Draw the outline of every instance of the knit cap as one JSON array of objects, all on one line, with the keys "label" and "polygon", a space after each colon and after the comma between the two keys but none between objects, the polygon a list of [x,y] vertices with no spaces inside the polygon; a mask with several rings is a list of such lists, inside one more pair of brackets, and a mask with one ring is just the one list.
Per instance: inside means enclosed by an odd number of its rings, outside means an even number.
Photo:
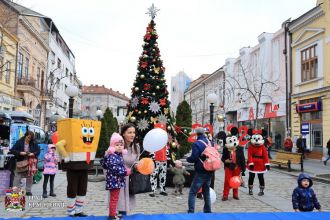
[{"label": "knit cap", "polygon": [[119,133],[113,133],[110,140],[110,147],[115,147],[115,144],[119,142],[125,143],[124,142],[124,141],[122,137]]}]

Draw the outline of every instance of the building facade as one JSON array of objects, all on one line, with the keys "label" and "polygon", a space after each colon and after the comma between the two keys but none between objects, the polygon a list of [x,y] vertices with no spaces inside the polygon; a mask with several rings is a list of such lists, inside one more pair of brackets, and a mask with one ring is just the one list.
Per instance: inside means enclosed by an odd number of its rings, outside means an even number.
[{"label": "building facade", "polygon": [[214,133],[216,133],[223,129],[223,125],[216,120],[217,116],[224,114],[223,110],[224,98],[224,78],[225,80],[224,72],[222,67],[211,74],[205,74],[201,75],[197,80],[192,81],[185,93],[185,99],[191,107],[192,111],[192,120],[193,124],[197,123],[203,125],[210,123],[210,105],[207,101],[207,96],[212,93],[216,94],[217,98],[214,109],[214,119],[213,123]]},{"label": "building facade", "polygon": [[98,85],[92,85],[88,86],[82,86],[82,116],[88,118],[97,119],[97,113],[96,115],[97,110],[101,110],[104,113],[107,107],[111,110],[114,117],[117,117],[118,123],[121,116],[126,116],[127,110],[127,105],[130,99],[123,94],[122,94],[117,91],[114,91],[105,87],[104,85],[100,86]]},{"label": "building facade", "polygon": [[45,122],[45,110],[46,108],[43,94],[45,87],[48,53],[50,50],[47,43],[43,38],[41,34],[41,30],[44,29],[43,25],[40,21],[40,17],[44,17],[44,16],[36,12],[7,0],[0,1],[0,11],[2,12],[2,16],[0,16],[0,23],[9,30],[10,33],[17,37],[18,41],[17,57],[15,94],[17,98],[22,99],[22,106],[16,109],[25,111],[33,115],[36,124],[44,128]]},{"label": "building facade", "polygon": [[318,0],[317,6],[291,22],[288,27],[291,38],[291,59],[292,65],[291,72],[292,76],[291,107],[291,119],[292,135],[296,138],[300,135],[306,138],[306,148],[316,153],[321,157],[323,152],[326,153],[326,144],[330,137],[330,94],[330,63],[326,61],[330,58],[330,23],[328,22],[330,18],[330,5],[329,1],[323,0]]},{"label": "building facade", "polygon": [[15,97],[15,77],[16,55],[18,42],[17,38],[8,31],[0,26],[0,110],[4,110],[9,111],[15,110],[22,105],[21,101]]},{"label": "building facade", "polygon": [[283,142],[286,136],[287,125],[286,108],[286,87],[285,64],[285,57],[283,53],[285,45],[285,32],[283,27],[275,33],[262,33],[258,38],[259,44],[253,47],[245,47],[239,50],[240,57],[234,58],[228,58],[224,67],[225,75],[226,73],[225,95],[226,124],[234,124],[240,126],[244,125],[250,127],[258,129],[262,128],[268,131],[269,135],[274,139],[275,148],[279,149],[283,147]]},{"label": "building facade", "polygon": [[189,86],[191,82],[191,80],[189,76],[185,73],[182,71],[175,75],[176,76],[171,77],[171,109],[174,113],[175,114],[178,106],[184,99],[184,93]]}]

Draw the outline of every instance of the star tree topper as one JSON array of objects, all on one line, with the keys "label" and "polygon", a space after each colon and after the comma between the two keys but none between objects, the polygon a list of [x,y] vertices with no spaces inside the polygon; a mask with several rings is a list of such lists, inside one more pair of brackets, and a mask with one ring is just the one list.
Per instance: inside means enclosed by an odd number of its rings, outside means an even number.
[{"label": "star tree topper", "polygon": [[152,21],[155,17],[157,13],[160,9],[157,9],[154,5],[153,3],[152,5],[149,9],[148,7],[148,12],[145,14],[149,14],[149,15],[152,19]]}]

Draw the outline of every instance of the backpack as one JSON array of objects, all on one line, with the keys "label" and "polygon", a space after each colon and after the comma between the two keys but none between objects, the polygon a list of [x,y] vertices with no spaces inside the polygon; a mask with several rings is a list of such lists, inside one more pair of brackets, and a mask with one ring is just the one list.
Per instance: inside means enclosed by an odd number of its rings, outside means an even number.
[{"label": "backpack", "polygon": [[217,170],[221,168],[221,163],[220,154],[215,147],[211,146],[210,142],[209,141],[207,145],[204,141],[200,140],[199,141],[203,143],[206,147],[202,153],[201,155],[203,155],[207,158],[203,161],[200,159],[203,164],[204,169],[208,171],[213,171]]}]

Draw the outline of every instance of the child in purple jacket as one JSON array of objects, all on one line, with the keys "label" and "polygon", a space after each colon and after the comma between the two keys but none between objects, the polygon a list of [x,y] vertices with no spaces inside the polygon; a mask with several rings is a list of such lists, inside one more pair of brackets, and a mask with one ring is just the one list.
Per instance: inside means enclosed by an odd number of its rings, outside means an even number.
[{"label": "child in purple jacket", "polygon": [[124,149],[124,141],[122,137],[117,133],[113,133],[110,142],[110,146],[106,153],[103,160],[101,160],[101,165],[106,171],[106,190],[110,190],[109,209],[109,219],[117,219],[116,216],[117,206],[119,198],[120,188],[125,187],[125,176],[129,176],[131,172],[130,168],[126,168],[124,165],[123,154],[128,151]]},{"label": "child in purple jacket", "polygon": [[52,144],[49,144],[48,147],[48,152],[45,154],[44,159],[44,169],[43,173],[44,177],[43,188],[43,198],[47,198],[47,189],[48,179],[50,179],[50,192],[49,196],[55,197],[57,195],[55,194],[54,193],[54,180],[57,170],[58,158],[56,154],[55,155],[56,150],[56,146]]}]

